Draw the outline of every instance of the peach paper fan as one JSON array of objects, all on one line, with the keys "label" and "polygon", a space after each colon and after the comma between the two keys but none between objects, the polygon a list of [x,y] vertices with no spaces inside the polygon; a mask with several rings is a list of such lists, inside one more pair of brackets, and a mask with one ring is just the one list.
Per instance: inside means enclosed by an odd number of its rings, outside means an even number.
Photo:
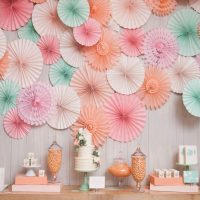
[{"label": "peach paper fan", "polygon": [[102,35],[100,41],[95,45],[91,47],[85,47],[84,50],[86,59],[90,66],[96,70],[100,71],[104,71],[112,68],[112,66],[116,64],[120,56],[120,48],[117,42],[118,40],[118,35],[114,32],[107,29],[103,29]]},{"label": "peach paper fan", "polygon": [[52,64],[58,61],[61,56],[60,51],[60,44],[59,40],[56,36],[46,35],[44,36],[42,36],[38,42],[37,45],[39,48],[42,54],[44,62],[44,64],[48,64],[46,65]]},{"label": "peach paper fan", "polygon": [[0,80],[3,79],[4,76],[6,72],[8,65],[9,61],[9,57],[8,52],[6,52],[3,57],[3,58],[0,59]]},{"label": "peach paper fan", "polygon": [[110,127],[108,121],[102,108],[97,108],[93,105],[88,105],[90,106],[82,107],[81,110],[80,116],[78,119],[72,127],[73,132],[73,136],[75,137],[79,128],[87,128],[88,130],[92,135],[93,144],[98,147],[102,146],[105,142],[109,133],[110,129]]},{"label": "peach paper fan", "polygon": [[106,78],[106,74],[103,72],[99,72],[94,70],[89,67],[81,67],[74,73],[70,84],[75,90],[80,97],[82,106],[83,105],[94,105],[98,107],[103,105],[104,103],[109,97],[113,92],[108,83]]},{"label": "peach paper fan", "polygon": [[176,0],[145,0],[146,2],[149,6],[154,14],[160,16],[164,16],[168,15],[174,11],[176,7],[177,4]]},{"label": "peach paper fan", "polygon": [[114,140],[121,142],[128,142],[133,140],[137,138],[142,132],[144,128],[146,119],[146,113],[145,108],[143,104],[136,95],[133,94],[128,96],[126,95],[121,95],[116,93],[111,96],[111,97],[106,103],[104,106],[104,110],[109,123],[110,123],[111,128],[109,132],[109,137],[113,139]]},{"label": "peach paper fan", "polygon": [[147,67],[145,73],[145,78],[144,82],[142,86],[137,93],[137,94],[139,97],[144,103],[147,109],[151,109],[151,110],[155,109],[155,110],[159,108],[164,105],[167,101],[170,95],[171,86],[170,79],[168,75],[165,70],[163,70],[157,67],[149,66],[151,67]]}]

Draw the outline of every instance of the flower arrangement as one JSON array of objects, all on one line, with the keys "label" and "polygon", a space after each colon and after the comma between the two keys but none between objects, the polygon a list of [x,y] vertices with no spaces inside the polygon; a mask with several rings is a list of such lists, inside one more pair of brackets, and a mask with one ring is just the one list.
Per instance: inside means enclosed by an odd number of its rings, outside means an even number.
[{"label": "flower arrangement", "polygon": [[86,146],[86,140],[84,136],[84,132],[85,132],[83,128],[81,128],[79,129],[74,141],[74,145],[78,147],[82,146]]},{"label": "flower arrangement", "polygon": [[93,163],[96,164],[97,167],[101,166],[100,165],[100,152],[98,148],[95,148],[92,155],[93,155]]}]

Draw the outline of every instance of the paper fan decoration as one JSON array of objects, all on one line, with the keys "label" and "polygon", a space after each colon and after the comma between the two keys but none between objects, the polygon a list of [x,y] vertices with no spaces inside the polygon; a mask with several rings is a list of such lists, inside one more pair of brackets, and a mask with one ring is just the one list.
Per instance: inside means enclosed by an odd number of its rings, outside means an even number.
[{"label": "paper fan decoration", "polygon": [[6,52],[3,57],[3,58],[0,59],[0,79],[3,79],[5,73],[8,66],[9,60],[8,56],[9,58],[8,52]]},{"label": "paper fan decoration", "polygon": [[74,38],[73,35],[73,33],[69,31],[66,31],[63,35],[60,42],[60,48],[61,54],[64,60],[70,65],[77,68],[79,67],[83,67],[85,64],[85,58],[83,52],[83,46],[77,43]]},{"label": "paper fan decoration", "polygon": [[90,133],[92,134],[93,144],[98,147],[102,146],[103,144],[106,140],[110,130],[110,127],[108,121],[102,108],[96,108],[95,106],[91,105],[90,106],[82,107],[81,110],[80,116],[77,121],[72,127],[72,129],[74,133],[74,138],[79,128],[87,128]]},{"label": "paper fan decoration", "polygon": [[189,0],[189,4],[193,9],[199,13],[200,13],[200,1],[198,0]]},{"label": "paper fan decoration", "polygon": [[71,126],[78,118],[80,114],[80,100],[76,93],[72,88],[64,86],[57,86],[53,88],[53,95],[55,99],[56,105],[56,107],[55,111],[52,116],[48,119],[47,123],[52,127],[56,129],[65,129]]},{"label": "paper fan decoration", "polygon": [[63,24],[59,18],[57,13],[57,9],[58,1],[56,0],[47,0],[47,1],[41,4],[39,4],[35,5],[32,17],[33,24],[37,32],[41,35],[53,35],[58,37],[59,39],[65,30],[66,31],[68,28]]},{"label": "paper fan decoration", "polygon": [[146,2],[150,7],[152,11],[155,15],[161,16],[165,16],[170,14],[171,13],[175,10],[177,4],[176,0],[146,0]]},{"label": "paper fan decoration", "polygon": [[107,27],[111,30],[116,32],[120,32],[121,28],[111,17],[111,21],[110,19],[109,23]]},{"label": "paper fan decoration", "polygon": [[116,33],[111,31],[107,29],[104,29],[102,33],[102,36],[99,42],[95,45],[94,46],[85,48],[84,50],[86,58],[86,59],[92,68],[99,71],[104,71],[107,69],[113,68],[111,67],[116,64],[120,56],[120,48],[117,42],[118,41],[118,37]]},{"label": "paper fan decoration", "polygon": [[81,99],[81,103],[84,105],[91,105],[102,106],[104,103],[109,97],[113,92],[109,86],[106,78],[106,74],[105,73],[96,71],[88,67],[82,67],[74,73],[70,84],[76,91],[80,97]]},{"label": "paper fan decoration", "polygon": [[0,28],[1,28],[8,31],[13,31],[18,29],[26,24],[30,18],[32,13],[33,7],[33,3],[28,0],[1,0],[0,3]]},{"label": "paper fan decoration", "polygon": [[107,25],[111,16],[111,8],[110,1],[106,0],[88,0],[90,7],[90,17],[95,19],[100,23],[103,25]]},{"label": "paper fan decoration", "polygon": [[22,87],[27,87],[34,83],[39,77],[42,71],[43,65],[43,60],[40,51],[36,45],[36,44],[29,40],[21,39],[12,42],[8,45],[9,63],[6,73],[4,77],[12,80],[16,82]]},{"label": "paper fan decoration", "polygon": [[137,94],[139,97],[144,103],[147,109],[151,109],[151,110],[160,108],[160,107],[164,105],[168,99],[170,95],[171,86],[170,79],[166,72],[163,70],[159,68],[155,67],[147,67],[145,73],[145,78],[144,82],[142,86],[137,93]]},{"label": "paper fan decoration", "polygon": [[179,54],[185,56],[192,56],[196,55],[200,53],[200,40],[198,34],[198,24],[200,23],[200,19],[199,14],[194,11],[190,9],[183,9],[173,14],[168,23],[168,27],[169,29],[174,35],[177,39],[179,47]]},{"label": "paper fan decoration", "polygon": [[143,47],[144,49],[144,56],[147,61],[150,65],[156,66],[164,68],[168,68],[169,67],[173,64],[177,57],[178,53],[178,48],[176,40],[172,34],[166,29],[160,28],[156,28],[158,29],[153,29],[147,33],[145,38]]},{"label": "paper fan decoration", "polygon": [[17,105],[18,113],[21,119],[28,124],[32,125],[36,125],[36,126],[44,124],[51,115],[52,115],[55,108],[55,103],[53,97],[51,88],[43,83],[37,82],[29,87],[22,90],[19,95],[17,101]]},{"label": "paper fan decoration", "polygon": [[200,54],[195,57],[195,58],[200,68]]},{"label": "paper fan decoration", "polygon": [[60,59],[58,62],[51,66],[49,73],[49,77],[52,84],[52,85],[56,86],[54,85],[69,85],[70,82],[73,74],[75,72],[75,68],[72,67],[65,62],[64,61],[63,59]]},{"label": "paper fan decoration", "polygon": [[14,82],[10,80],[3,80],[5,81],[0,81],[0,114],[6,114],[8,111],[16,106],[16,99],[20,89],[18,85]]},{"label": "paper fan decoration", "polygon": [[8,112],[4,118],[3,123],[4,129],[6,133],[10,138],[17,139],[21,139],[27,135],[31,130],[31,126],[27,124],[22,120],[21,119],[18,115],[17,109],[12,109],[12,110]]},{"label": "paper fan decoration", "polygon": [[114,140],[121,142],[128,142],[133,140],[137,138],[142,132],[145,124],[146,118],[145,108],[143,104],[136,95],[133,94],[128,96],[124,95],[117,94],[113,94],[111,98],[107,101],[104,107],[104,110],[106,114],[108,121],[110,124],[111,128],[109,136],[110,137]]},{"label": "paper fan decoration", "polygon": [[58,4],[58,9],[57,7],[59,17],[64,24],[70,27],[75,27],[79,26],[87,21],[87,18],[88,20],[90,10],[88,1],[86,0],[60,0]]},{"label": "paper fan decoration", "polygon": [[189,81],[185,88],[184,87],[183,96],[183,103],[189,113],[194,116],[199,117],[200,117],[200,89],[199,84],[200,86],[200,80],[198,79],[194,79],[190,81]]},{"label": "paper fan decoration", "polygon": [[124,56],[123,55],[120,59],[120,62],[110,70],[107,73],[107,77],[108,81],[113,89],[117,92],[119,93],[128,95],[133,93],[136,92],[143,83],[144,79],[144,73],[145,75],[144,68],[142,61],[139,60],[139,58],[132,58]]},{"label": "paper fan decoration", "polygon": [[76,41],[80,44],[86,46],[90,46],[94,45],[100,40],[101,34],[101,25],[95,20],[91,18],[89,18],[84,24],[78,27],[75,27],[73,30],[73,34]]},{"label": "paper fan decoration", "polygon": [[58,61],[61,56],[60,51],[60,45],[59,40],[56,36],[46,35],[44,36],[42,36],[38,42],[37,45],[39,48],[42,54],[44,62],[44,64],[52,64]]},{"label": "paper fan decoration", "polygon": [[143,0],[120,0],[112,0],[112,15],[115,21],[121,26],[125,28],[133,29],[138,28],[145,24],[149,18],[151,13],[151,11]]},{"label": "paper fan decoration", "polygon": [[6,51],[7,46],[7,42],[6,37],[3,31],[0,29],[0,59],[3,57]]},{"label": "paper fan decoration", "polygon": [[27,39],[33,41],[33,42],[37,42],[38,41],[40,37],[38,33],[36,31],[33,25],[32,20],[28,20],[30,21],[23,27],[18,30],[18,34],[19,38],[23,39]]},{"label": "paper fan decoration", "polygon": [[29,0],[33,2],[34,3],[38,3],[36,4],[40,3],[43,3],[47,1],[48,0]]},{"label": "paper fan decoration", "polygon": [[131,30],[127,29],[123,29],[123,32],[122,30],[119,42],[122,52],[128,56],[138,56],[142,54],[143,52],[143,45],[145,34],[143,30],[141,29],[137,29]]},{"label": "paper fan decoration", "polygon": [[171,79],[171,87],[173,92],[178,93],[182,93],[184,88],[189,81],[193,79],[197,79],[200,78],[200,69],[195,59],[191,57],[185,57],[179,56],[177,60],[174,64],[172,68],[169,70],[169,74]]}]

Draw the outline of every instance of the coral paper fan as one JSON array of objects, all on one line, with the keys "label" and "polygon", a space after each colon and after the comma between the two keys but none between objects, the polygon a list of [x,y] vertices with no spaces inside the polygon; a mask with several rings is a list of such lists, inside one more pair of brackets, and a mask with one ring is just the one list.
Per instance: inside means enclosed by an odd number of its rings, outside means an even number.
[{"label": "coral paper fan", "polygon": [[61,21],[58,16],[57,11],[58,0],[48,0],[47,1],[41,4],[39,4],[35,5],[32,17],[33,24],[37,32],[41,35],[53,35],[58,37],[59,38],[60,38],[63,32],[68,29]]},{"label": "coral paper fan", "polygon": [[20,89],[18,85],[14,82],[10,80],[3,80],[5,81],[0,81],[0,114],[6,114],[8,111],[16,106],[16,102],[17,96],[19,92]]},{"label": "coral paper fan", "polygon": [[59,40],[56,36],[46,35],[41,37],[37,44],[42,54],[44,62],[44,64],[52,64],[59,60],[60,56],[61,58],[60,49],[60,44]]},{"label": "coral paper fan", "polygon": [[139,58],[132,58],[124,56],[123,56],[120,58],[120,62],[110,70],[107,73],[107,75],[108,81],[113,89],[119,93],[128,95],[133,93],[137,91],[142,84],[144,80],[144,67],[142,61],[141,62]]},{"label": "coral paper fan", "polygon": [[31,2],[39,4],[37,3],[43,3],[47,1],[48,0],[30,0]]},{"label": "coral paper fan", "polygon": [[3,79],[5,73],[8,66],[9,60],[8,52],[6,52],[3,57],[3,58],[0,59],[0,79]]},{"label": "coral paper fan", "polygon": [[19,95],[17,101],[17,105],[18,113],[21,119],[28,124],[32,125],[36,125],[36,126],[44,124],[52,113],[55,108],[55,101],[54,103],[52,92],[50,87],[42,83],[39,82],[34,84],[29,87],[22,90]]},{"label": "coral paper fan", "polygon": [[4,77],[12,80],[16,82],[22,87],[27,87],[34,83],[39,77],[42,71],[43,67],[43,61],[42,56],[39,49],[36,45],[36,44],[31,41],[23,39],[19,39],[12,42],[8,45],[9,63],[6,73]]},{"label": "coral paper fan", "polygon": [[129,56],[138,56],[142,54],[143,52],[143,44],[145,35],[143,30],[141,29],[130,30],[128,29],[123,29],[122,33],[121,31],[120,41],[119,39],[120,46],[122,50],[123,53]]},{"label": "coral paper fan", "polygon": [[159,68],[155,67],[147,67],[145,73],[145,79],[143,84],[139,91],[138,90],[137,94],[139,97],[144,103],[147,109],[157,109],[164,105],[168,99],[170,95],[170,91],[171,87],[170,79],[166,72],[163,70]]},{"label": "coral paper fan", "polygon": [[1,28],[8,31],[13,31],[23,26],[27,23],[31,16],[33,8],[33,3],[28,0],[1,0],[0,3],[0,28]]},{"label": "coral paper fan", "polygon": [[58,9],[58,14],[60,18],[64,24],[71,27],[75,27],[79,26],[84,23],[85,23],[89,16],[89,4],[87,0],[67,0],[60,0],[58,4],[57,11]]},{"label": "coral paper fan", "polygon": [[90,17],[95,19],[101,23],[103,25],[107,25],[108,22],[111,16],[111,8],[110,1],[106,0],[88,0],[90,7]]},{"label": "coral paper fan", "polygon": [[109,137],[120,142],[128,142],[134,139],[140,135],[144,127],[146,119],[146,115],[144,106],[137,96],[133,94],[128,96],[124,95],[117,94],[113,94],[111,98],[107,101],[104,107],[105,112],[108,120],[110,124],[111,128],[110,132]]},{"label": "coral paper fan", "polygon": [[151,11],[143,0],[120,0],[112,0],[112,15],[115,21],[121,26],[125,28],[133,29],[138,28],[145,24],[149,18],[151,13]]},{"label": "coral paper fan", "polygon": [[152,11],[155,15],[161,16],[165,16],[170,14],[171,13],[175,10],[177,4],[176,0],[146,0],[146,2],[150,7]]},{"label": "coral paper fan", "polygon": [[85,58],[83,52],[83,46],[77,43],[74,38],[73,35],[73,33],[69,31],[66,31],[63,35],[60,42],[60,48],[61,54],[64,60],[69,64],[74,67],[83,67],[85,64]]},{"label": "coral paper fan", "polygon": [[94,45],[100,40],[101,34],[101,25],[95,20],[91,18],[89,18],[84,24],[78,27],[75,27],[73,30],[73,34],[76,41],[80,44],[86,46],[90,46]]},{"label": "coral paper fan", "polygon": [[200,86],[200,80],[198,79],[194,79],[190,81],[189,81],[184,89],[183,94],[183,103],[189,113],[194,116],[199,117],[200,117],[200,99],[199,97],[200,93],[200,89],[199,84]]},{"label": "coral paper fan", "polygon": [[189,4],[193,9],[199,13],[200,13],[200,1],[198,0],[189,0]]},{"label": "coral paper fan", "polygon": [[37,42],[40,37],[38,33],[36,31],[32,23],[32,20],[28,20],[30,21],[23,27],[18,30],[18,34],[19,38],[23,39],[27,39],[33,41],[33,42]]},{"label": "coral paper fan", "polygon": [[80,112],[80,100],[76,93],[72,88],[65,86],[57,86],[53,88],[53,95],[55,99],[56,107],[56,108],[52,116],[48,119],[47,123],[52,127],[58,129],[65,129],[69,127],[78,119]]},{"label": "coral paper fan", "polygon": [[198,13],[197,13],[191,9],[183,9],[179,11],[178,11],[172,15],[168,23],[168,27],[169,29],[177,39],[179,47],[179,54],[185,56],[192,56],[196,55],[200,53],[200,40],[198,34],[198,26],[200,22],[200,18]]},{"label": "coral paper fan", "polygon": [[200,78],[200,69],[195,59],[191,57],[185,57],[179,56],[177,60],[169,71],[169,75],[171,79],[171,87],[173,92],[178,93],[182,93],[184,88],[189,81],[193,79],[197,79]]},{"label": "coral paper fan", "polygon": [[92,134],[93,144],[98,147],[103,145],[104,141],[105,142],[107,137],[109,133],[110,127],[108,121],[102,108],[96,108],[95,106],[91,105],[90,106],[82,107],[80,116],[77,121],[72,127],[73,133],[74,131],[74,136],[76,135],[79,128],[87,128],[90,133]]},{"label": "coral paper fan", "polygon": [[144,49],[144,55],[147,61],[150,65],[157,66],[164,68],[167,68],[171,66],[176,59],[178,54],[178,48],[176,40],[172,34],[166,29],[160,28],[156,29],[153,29],[147,33],[146,37],[145,38],[143,47]]},{"label": "coral paper fan", "polygon": [[120,48],[117,42],[115,41],[118,41],[118,37],[116,33],[111,31],[107,29],[104,29],[100,40],[97,44],[91,47],[88,47],[84,49],[86,59],[92,68],[99,71],[104,71],[107,69],[113,68],[111,67],[116,64],[120,56]]},{"label": "coral paper fan", "polygon": [[72,80],[70,84],[76,91],[80,97],[81,99],[81,103],[84,105],[91,105],[102,106],[104,103],[109,97],[113,92],[109,86],[106,78],[106,74],[105,73],[96,71],[88,67],[82,67],[73,74]]},{"label": "coral paper fan", "polygon": [[0,59],[3,57],[6,51],[7,46],[7,42],[6,37],[3,31],[0,29]]},{"label": "coral paper fan", "polygon": [[70,82],[73,74],[75,72],[75,68],[74,68],[66,63],[63,59],[60,59],[58,62],[51,66],[49,73],[49,77],[52,84],[53,85],[69,85]]},{"label": "coral paper fan", "polygon": [[18,115],[17,109],[12,109],[12,110],[8,112],[4,118],[3,123],[4,128],[6,133],[10,138],[17,139],[21,139],[27,135],[31,130],[31,126],[25,123]]}]

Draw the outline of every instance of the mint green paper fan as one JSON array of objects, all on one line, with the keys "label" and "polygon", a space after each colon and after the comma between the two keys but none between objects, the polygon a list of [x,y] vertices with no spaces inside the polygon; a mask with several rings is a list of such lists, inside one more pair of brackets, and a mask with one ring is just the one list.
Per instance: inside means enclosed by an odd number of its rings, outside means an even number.
[{"label": "mint green paper fan", "polygon": [[89,4],[87,0],[60,0],[57,7],[58,15],[62,22],[66,25],[71,27],[75,27],[79,26],[85,22],[86,22],[89,16],[90,10]]},{"label": "mint green paper fan", "polygon": [[18,34],[19,38],[23,39],[27,39],[33,41],[33,42],[37,42],[38,41],[40,37],[38,33],[36,31],[33,25],[32,20],[28,20],[30,21],[23,27],[18,30]]},{"label": "mint green paper fan", "polygon": [[66,63],[63,59],[60,59],[58,62],[51,66],[49,73],[49,77],[51,82],[53,86],[60,85],[69,85],[70,82],[74,72],[75,72],[75,68],[74,68]]},{"label": "mint green paper fan", "polygon": [[194,79],[190,81],[189,81],[185,88],[184,87],[183,96],[183,103],[189,113],[197,117],[200,117],[200,79]]},{"label": "mint green paper fan", "polygon": [[168,23],[168,27],[177,39],[179,46],[179,54],[185,56],[192,56],[196,55],[200,53],[200,39],[198,36],[198,25],[200,22],[200,15],[191,9],[187,8],[189,9],[183,9],[173,14]]},{"label": "mint green paper fan", "polygon": [[16,83],[12,81],[7,79],[7,80],[0,81],[0,114],[5,114],[11,109],[16,107],[16,102],[17,96],[19,92],[20,88],[17,83]]}]

